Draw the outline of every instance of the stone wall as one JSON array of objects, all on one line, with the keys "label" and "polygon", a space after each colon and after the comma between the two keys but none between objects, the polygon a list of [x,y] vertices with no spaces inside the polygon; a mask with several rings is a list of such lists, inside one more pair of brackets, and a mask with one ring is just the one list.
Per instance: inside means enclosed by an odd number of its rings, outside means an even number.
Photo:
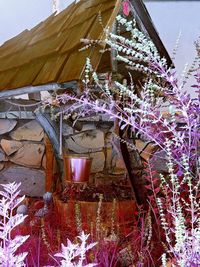
[{"label": "stone wall", "polygon": [[[0,119],[0,184],[14,181],[22,183],[21,188],[21,193],[30,196],[42,196],[45,191],[45,170],[46,166],[45,133],[41,126],[34,120],[30,120]],[[113,141],[112,134],[113,128],[112,123],[109,124],[91,121],[87,122],[82,122],[82,130],[78,131],[64,123],[63,124],[64,148],[68,154],[88,155],[93,158],[91,172],[93,177],[102,177],[103,174],[113,175],[123,177],[126,173],[123,162],[117,148],[117,143]]]},{"label": "stone wall", "polygon": [[112,135],[113,129],[112,123],[108,124],[105,122],[100,123],[96,122],[85,122],[81,131],[76,131],[71,128],[71,132],[69,127],[65,127],[68,129],[64,129],[63,134],[65,137],[65,142],[66,152],[70,154],[79,154],[89,156],[93,158],[91,170],[91,173],[105,173],[113,175],[123,175],[126,173],[123,161],[119,152],[119,147],[118,140],[115,140]]},{"label": "stone wall", "polygon": [[42,196],[45,191],[45,155],[44,132],[40,125],[34,120],[28,121],[26,120],[0,119],[0,184],[16,181],[22,183],[21,188],[21,193],[31,196]]},{"label": "stone wall", "polygon": [[[46,163],[45,134],[43,128],[33,119],[31,120],[0,119],[0,184],[14,181],[22,183],[21,189],[23,194],[30,196],[42,196],[45,191],[45,175]],[[114,129],[113,122],[108,121],[98,118],[96,119],[92,118],[87,121],[81,121],[82,127],[81,131],[75,130],[77,127],[71,127],[63,121],[63,132],[64,140],[63,145],[65,152],[69,154],[88,155],[93,158],[91,172],[92,173],[91,177],[100,180],[108,178],[108,182],[112,179],[120,179],[126,176],[126,170],[119,149],[119,140],[113,137],[113,133]],[[152,152],[152,146],[150,145],[140,155],[147,160]],[[138,140],[136,144],[139,151],[142,151],[145,146],[144,142]]]}]

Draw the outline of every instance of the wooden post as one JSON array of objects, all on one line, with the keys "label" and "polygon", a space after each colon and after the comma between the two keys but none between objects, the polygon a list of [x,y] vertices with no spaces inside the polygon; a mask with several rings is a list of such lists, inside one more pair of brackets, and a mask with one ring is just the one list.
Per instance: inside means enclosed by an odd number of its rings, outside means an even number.
[{"label": "wooden post", "polygon": [[45,140],[46,152],[46,173],[45,188],[46,192],[51,192],[54,186],[55,180],[54,176],[54,172],[55,160],[52,146],[50,141],[46,134],[45,136]]}]

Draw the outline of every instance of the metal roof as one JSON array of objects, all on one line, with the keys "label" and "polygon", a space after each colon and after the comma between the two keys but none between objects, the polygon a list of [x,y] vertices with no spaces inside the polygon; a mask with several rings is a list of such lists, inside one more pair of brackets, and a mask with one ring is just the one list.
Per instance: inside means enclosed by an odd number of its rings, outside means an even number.
[{"label": "metal roof", "polygon": [[[101,59],[101,55],[99,52],[99,48],[95,47],[82,51],[78,50],[83,46],[80,41],[81,38],[98,39],[103,38],[104,34],[103,28],[99,21],[99,14],[101,14],[102,23],[104,27],[111,26],[121,6],[121,0],[82,0],[77,3],[74,2],[63,11],[57,15],[53,14],[44,21],[40,23],[31,30],[25,30],[20,34],[4,43],[0,48],[0,91],[7,90],[29,86],[35,86],[53,83],[64,83],[69,81],[80,80],[85,66],[86,57],[90,57],[94,69],[97,68]],[[131,1],[141,21],[150,33],[151,39],[155,39],[156,45],[163,55],[169,58],[168,54],[163,45],[154,27],[147,11],[141,0]]]},{"label": "metal roof", "polygon": [[55,82],[61,83],[73,80],[78,80],[80,77],[85,64],[85,58],[89,55],[95,68],[100,60],[100,53],[94,48],[79,52],[79,48],[83,46],[80,42],[80,38],[87,38],[96,39],[100,38],[103,33],[103,29],[99,22],[99,13],[101,13],[102,21],[104,26],[109,26],[113,21],[117,13],[117,4],[120,0],[83,0],[75,4],[74,2],[62,12],[57,15],[52,15],[32,29],[24,31],[20,34],[4,43],[0,48],[0,90],[18,88],[33,85],[33,86]]}]

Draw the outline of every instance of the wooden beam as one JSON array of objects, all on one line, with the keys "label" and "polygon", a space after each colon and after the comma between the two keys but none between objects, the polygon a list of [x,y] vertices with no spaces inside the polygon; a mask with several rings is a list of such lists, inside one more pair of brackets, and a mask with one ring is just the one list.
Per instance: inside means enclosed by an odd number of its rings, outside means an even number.
[{"label": "wooden beam", "polygon": [[50,142],[52,146],[59,172],[58,176],[58,180],[60,180],[61,188],[62,186],[62,180],[64,172],[63,165],[63,159],[60,157],[59,150],[60,145],[59,140],[59,130],[58,125],[54,122],[56,121],[52,121],[50,115],[46,113],[42,113],[38,111],[37,113],[36,111],[36,121],[41,125],[49,139]]},{"label": "wooden beam", "polygon": [[36,111],[36,119],[42,127],[50,140],[51,144],[52,144],[55,155],[57,159],[60,159],[59,150],[59,129],[57,124],[53,121],[51,119],[50,115],[46,113],[42,113],[38,111],[37,113]]},{"label": "wooden beam", "polygon": [[43,91],[52,91],[63,90],[71,88],[71,89],[75,89],[77,85],[77,83],[76,81],[73,81],[65,83],[61,84],[53,83],[43,85],[35,86],[29,86],[13,89],[6,90],[0,91],[0,99],[4,99],[9,97],[13,97],[18,95],[27,94],[31,94]]},{"label": "wooden beam", "polygon": [[54,155],[52,145],[48,137],[45,134],[44,142],[45,140],[46,154],[46,169],[45,174],[46,172],[45,187],[45,191],[48,192],[52,192],[54,187],[55,182],[54,178]]}]

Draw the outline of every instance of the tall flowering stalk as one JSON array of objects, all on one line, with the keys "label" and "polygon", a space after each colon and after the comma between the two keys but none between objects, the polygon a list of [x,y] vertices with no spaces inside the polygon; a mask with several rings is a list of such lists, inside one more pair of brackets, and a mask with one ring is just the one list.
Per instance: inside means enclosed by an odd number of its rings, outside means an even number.
[{"label": "tall flowering stalk", "polygon": [[[170,181],[168,183],[162,175],[161,180],[161,186],[166,193],[165,197],[158,198],[157,203],[160,211],[161,219],[161,224],[164,230],[168,247],[167,252],[173,255],[174,266],[187,267],[198,267],[200,262],[200,217],[199,188],[200,183],[198,179],[194,181],[189,170],[189,160],[185,154],[182,155],[182,160],[183,168],[181,178],[179,173],[175,172],[171,157],[171,141],[167,139],[166,144],[168,152],[168,161],[169,177]],[[162,255],[163,262],[163,266],[168,266],[165,264],[166,254]]]},{"label": "tall flowering stalk", "polygon": [[93,243],[87,244],[89,236],[83,232],[78,237],[80,243],[73,244],[68,238],[67,242],[67,246],[64,246],[62,243],[61,247],[62,249],[60,253],[55,254],[55,256],[61,258],[60,265],[58,266],[65,267],[90,267],[97,266],[97,264],[93,263],[86,263],[86,253],[96,245],[98,243]]},{"label": "tall flowering stalk", "polygon": [[20,267],[25,266],[24,261],[28,253],[17,254],[17,249],[26,241],[29,236],[20,236],[18,235],[12,238],[12,232],[14,228],[23,222],[26,216],[22,214],[14,214],[15,209],[23,200],[25,196],[21,197],[18,197],[20,184],[12,183],[8,184],[2,184],[4,191],[0,191],[0,197],[1,195],[0,204],[0,267]]},{"label": "tall flowering stalk", "polygon": [[[138,71],[143,73],[145,78],[139,88],[140,92],[138,94],[138,86],[134,84],[130,73],[130,82],[127,86],[125,83],[109,79],[101,83],[96,72],[91,72],[92,67],[88,58],[86,64],[86,78],[84,79],[85,89],[84,93],[80,97],[70,94],[65,94],[56,96],[56,101],[49,100],[49,103],[60,103],[62,106],[61,113],[70,114],[79,112],[79,116],[85,116],[95,112],[108,114],[112,118],[120,122],[122,128],[131,127],[132,131],[145,140],[153,141],[160,149],[166,151],[164,144],[166,137],[174,139],[172,153],[172,157],[181,169],[182,165],[180,158],[183,152],[189,159],[189,165],[193,164],[197,159],[197,145],[199,138],[199,134],[198,130],[200,109],[199,104],[199,99],[191,99],[188,93],[184,89],[185,80],[178,81],[173,70],[168,67],[165,58],[161,57],[152,41],[136,28],[136,23],[131,21],[130,22],[118,15],[116,22],[130,32],[130,39],[114,34],[107,29],[105,30],[107,35],[105,41],[112,49],[116,50],[116,60],[124,62],[128,69]],[[91,88],[96,89],[101,93],[101,98],[93,93]],[[196,76],[198,83],[199,81],[198,76]],[[90,83],[92,77],[93,84]],[[129,144],[131,148],[134,145]],[[71,105],[66,104],[71,102]]]},{"label": "tall flowering stalk", "polygon": [[[158,149],[164,151],[168,162],[168,173],[167,177],[161,176],[161,194],[157,201],[161,216],[161,221],[166,235],[167,251],[175,261],[175,266],[197,266],[200,261],[200,232],[200,213],[198,192],[200,183],[199,169],[200,111],[200,78],[200,56],[198,42],[196,45],[198,52],[195,62],[189,72],[185,69],[180,81],[176,76],[175,71],[168,66],[166,60],[160,56],[152,41],[136,28],[136,21],[128,21],[119,15],[116,19],[119,27],[123,28],[123,32],[129,32],[129,39],[106,30],[106,43],[116,53],[116,60],[122,62],[129,71],[129,82],[125,81],[120,82],[109,78],[105,81],[101,82],[97,73],[91,71],[92,67],[88,58],[86,66],[85,92],[80,96],[73,94],[65,94],[56,96],[56,103],[60,103],[61,111],[67,114],[71,114],[75,112],[81,116],[97,113],[105,113],[118,122],[121,129],[131,129],[132,133],[143,140],[153,142]],[[187,79],[193,72],[197,82],[193,87],[197,89],[197,97],[192,99],[185,89]],[[142,73],[144,77],[139,86],[133,82],[132,71],[136,71]],[[122,139],[130,149],[136,150],[134,144]],[[166,261],[168,255],[163,255],[163,265]],[[54,101],[50,100],[48,104]],[[163,201],[167,198],[166,203]]]}]

